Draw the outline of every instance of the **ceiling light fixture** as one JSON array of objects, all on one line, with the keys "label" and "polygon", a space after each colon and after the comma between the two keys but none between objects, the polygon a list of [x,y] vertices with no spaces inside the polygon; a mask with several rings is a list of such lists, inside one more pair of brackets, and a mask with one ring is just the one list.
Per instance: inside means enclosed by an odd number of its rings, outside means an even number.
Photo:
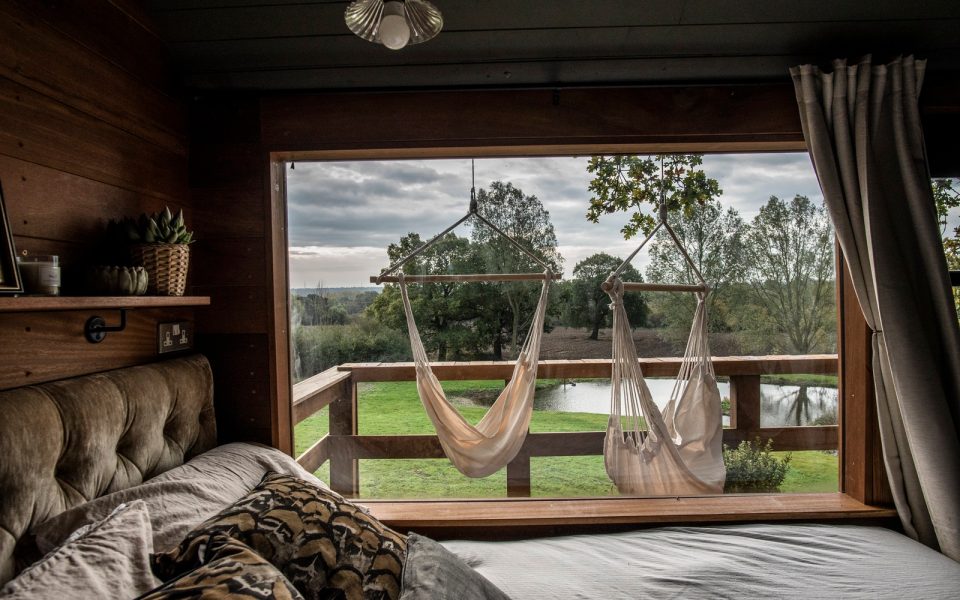
[{"label": "ceiling light fixture", "polygon": [[356,0],[348,5],[345,11],[345,21],[349,30],[364,40],[382,44],[390,49],[397,50],[409,45],[424,42],[436,36],[443,27],[443,18],[439,10],[428,0]]}]

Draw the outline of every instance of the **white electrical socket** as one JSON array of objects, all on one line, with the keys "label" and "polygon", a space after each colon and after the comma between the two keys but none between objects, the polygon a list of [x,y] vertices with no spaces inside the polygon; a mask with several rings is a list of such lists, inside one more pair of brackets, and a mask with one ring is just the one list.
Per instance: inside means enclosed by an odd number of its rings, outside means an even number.
[{"label": "white electrical socket", "polygon": [[158,323],[158,353],[161,354],[172,352],[176,352],[191,349],[193,346],[193,323],[186,321],[178,321],[180,322]]}]

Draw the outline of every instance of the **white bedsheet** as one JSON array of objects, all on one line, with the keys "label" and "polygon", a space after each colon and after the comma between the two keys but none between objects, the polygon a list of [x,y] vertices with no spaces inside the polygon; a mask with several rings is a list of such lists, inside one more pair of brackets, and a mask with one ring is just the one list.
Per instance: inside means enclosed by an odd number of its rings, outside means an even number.
[{"label": "white bedsheet", "polygon": [[611,534],[585,535],[498,542],[450,541],[442,543],[514,599],[545,599],[730,598],[823,598],[960,599],[960,564],[896,532],[876,527],[845,525],[789,524],[785,525],[740,525],[697,527],[670,527]]}]

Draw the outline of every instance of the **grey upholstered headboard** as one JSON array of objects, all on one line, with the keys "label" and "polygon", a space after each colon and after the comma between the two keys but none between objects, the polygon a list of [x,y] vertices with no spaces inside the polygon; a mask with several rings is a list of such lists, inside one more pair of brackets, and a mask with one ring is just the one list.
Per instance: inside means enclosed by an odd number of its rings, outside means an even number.
[{"label": "grey upholstered headboard", "polygon": [[202,355],[193,356],[0,392],[0,585],[14,575],[14,547],[29,528],[85,501],[141,483],[216,445],[212,376],[208,361]]}]

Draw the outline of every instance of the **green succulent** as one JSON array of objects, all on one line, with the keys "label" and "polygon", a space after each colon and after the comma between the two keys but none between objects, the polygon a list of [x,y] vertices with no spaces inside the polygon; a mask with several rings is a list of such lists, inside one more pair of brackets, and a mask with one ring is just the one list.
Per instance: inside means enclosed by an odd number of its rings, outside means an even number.
[{"label": "green succulent", "polygon": [[112,231],[114,236],[129,243],[145,243],[188,244],[193,242],[193,233],[186,230],[182,209],[174,216],[166,206],[162,212],[149,215],[143,213],[137,221],[128,217],[118,221],[111,220],[108,224],[108,230]]}]

